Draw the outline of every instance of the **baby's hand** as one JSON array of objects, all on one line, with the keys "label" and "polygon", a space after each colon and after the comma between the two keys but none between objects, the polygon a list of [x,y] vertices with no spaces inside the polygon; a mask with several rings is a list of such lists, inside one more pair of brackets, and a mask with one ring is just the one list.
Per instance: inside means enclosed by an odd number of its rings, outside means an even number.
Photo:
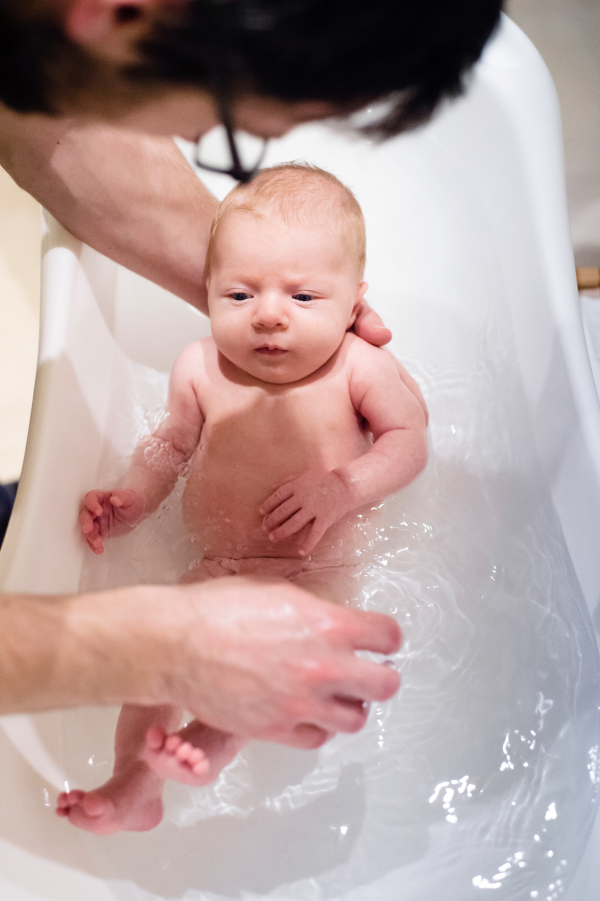
[{"label": "baby's hand", "polygon": [[79,523],[88,545],[93,552],[98,555],[103,553],[103,540],[112,535],[116,536],[126,534],[134,528],[142,517],[144,506],[143,499],[136,493],[130,490],[108,491],[93,490],[86,494],[79,516]]},{"label": "baby's hand", "polygon": [[307,555],[313,550],[327,529],[345,515],[352,507],[349,491],[344,481],[335,471],[325,472],[308,471],[278,488],[265,502],[258,512],[264,516],[263,529],[268,532],[271,541],[276,542],[287,538],[296,533],[309,523],[314,523],[303,545],[299,550],[300,555]]}]

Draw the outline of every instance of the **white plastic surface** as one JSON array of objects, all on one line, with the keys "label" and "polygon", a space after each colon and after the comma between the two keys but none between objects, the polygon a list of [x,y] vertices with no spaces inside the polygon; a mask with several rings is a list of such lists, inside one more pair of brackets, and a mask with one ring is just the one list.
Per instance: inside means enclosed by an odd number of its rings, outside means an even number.
[{"label": "white plastic surface", "polygon": [[[526,405],[526,427],[544,484],[551,492],[577,576],[592,614],[597,619],[600,597],[600,409],[586,352],[577,299],[564,196],[559,116],[550,77],[532,45],[507,19],[476,71],[467,96],[448,108],[427,128],[379,147],[311,125],[273,143],[266,164],[301,157],[331,169],[355,190],[367,219],[370,299],[394,330],[396,352],[418,373],[419,349],[410,338],[411,329],[421,337],[423,356],[458,361],[489,333],[482,311],[495,304],[512,330],[509,367],[516,367]],[[477,845],[448,843],[432,825],[428,840],[406,861],[400,844],[394,869],[394,829],[382,827],[378,840],[387,865],[378,873],[339,890],[317,888],[327,867],[343,869],[354,850],[343,843],[299,861],[285,844],[276,818],[270,842],[264,818],[242,817],[232,827],[226,811],[191,846],[184,830],[170,824],[150,835],[100,839],[79,832],[53,815],[52,804],[79,743],[100,774],[107,769],[102,755],[112,728],[114,711],[8,718],[0,735],[3,764],[0,777],[0,898],[15,901],[161,901],[336,899],[347,901],[467,901],[492,888],[495,898],[523,899],[504,878],[517,856],[486,881]],[[45,249],[40,362],[26,462],[15,511],[0,559],[0,581],[4,591],[76,591],[82,579],[90,581],[85,548],[75,525],[79,499],[105,471],[105,460],[122,461],[130,450],[118,422],[157,393],[177,353],[195,337],[208,333],[207,321],[189,307],[82,246],[50,220]],[[600,836],[596,834],[566,896],[560,886],[547,891],[574,901],[597,901],[600,884]],[[242,850],[236,879],[226,847],[232,836]],[[351,777],[339,806],[361,796]],[[368,809],[381,801],[366,792],[361,822],[369,824]],[[318,812],[305,818],[304,831],[319,833]],[[216,177],[209,182],[220,196],[229,188],[227,180]],[[447,859],[438,867],[437,848],[446,848]],[[574,593],[573,617],[584,621]],[[434,384],[423,384],[428,396],[435,399]],[[325,788],[313,783],[317,803]],[[270,857],[270,846],[282,849],[279,858]],[[485,838],[503,847],[498,834]],[[386,799],[400,808],[404,798]]]}]

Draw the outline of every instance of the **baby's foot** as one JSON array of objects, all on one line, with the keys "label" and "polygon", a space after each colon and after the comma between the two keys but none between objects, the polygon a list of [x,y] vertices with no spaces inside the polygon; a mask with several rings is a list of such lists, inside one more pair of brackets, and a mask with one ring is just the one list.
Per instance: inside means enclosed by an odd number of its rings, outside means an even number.
[{"label": "baby's foot", "polygon": [[170,778],[188,785],[203,786],[215,780],[223,768],[234,759],[245,742],[232,734],[218,730],[197,721],[193,721],[177,733],[168,735],[162,727],[153,727],[148,730],[145,748],[141,756],[153,771],[163,778]]},{"label": "baby's foot", "polygon": [[58,798],[56,813],[62,817],[67,817],[73,825],[100,835],[109,835],[121,830],[134,831],[145,831],[154,828],[162,820],[163,808],[161,795],[163,782],[144,762],[140,761],[132,764],[129,768],[114,776],[98,789],[88,792],[77,790],[61,793]]}]

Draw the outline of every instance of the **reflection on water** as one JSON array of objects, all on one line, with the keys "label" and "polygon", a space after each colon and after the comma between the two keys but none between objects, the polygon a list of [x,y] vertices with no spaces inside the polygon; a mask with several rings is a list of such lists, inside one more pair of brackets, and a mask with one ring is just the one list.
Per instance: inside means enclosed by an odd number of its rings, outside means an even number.
[{"label": "reflection on water", "polygon": [[[414,484],[373,511],[365,559],[361,607],[395,615],[406,637],[396,662],[402,674],[402,690],[391,702],[373,707],[366,729],[354,736],[340,736],[315,753],[253,743],[207,789],[168,786],[165,822],[151,834],[88,840],[99,870],[120,899],[184,898],[188,901],[346,899],[350,901],[468,901],[488,892],[511,901],[560,898],[571,878],[595,811],[600,775],[597,662],[590,624],[557,519],[534,457],[517,375],[497,323],[490,318],[467,362],[407,361],[426,391],[431,417],[429,466]],[[103,559],[89,558],[84,587],[148,580],[175,581],[193,552],[182,529],[176,496],[165,510],[126,539],[110,545]],[[105,778],[88,760],[107,760],[112,729],[90,730],[81,739],[80,713],[65,715],[66,766],[71,782],[89,787]],[[150,409],[165,386],[156,383],[138,402]],[[125,455],[114,453],[106,466],[119,468]]]}]

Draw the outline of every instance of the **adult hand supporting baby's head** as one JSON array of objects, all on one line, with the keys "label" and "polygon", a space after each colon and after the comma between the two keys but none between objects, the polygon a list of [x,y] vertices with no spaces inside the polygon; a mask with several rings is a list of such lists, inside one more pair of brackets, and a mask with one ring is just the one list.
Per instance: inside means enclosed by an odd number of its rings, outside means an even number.
[{"label": "adult hand supporting baby's head", "polygon": [[391,331],[385,327],[379,315],[371,308],[367,302],[363,299],[356,311],[356,317],[353,328],[357,335],[367,342],[376,346],[382,346],[390,342],[392,337]]}]

